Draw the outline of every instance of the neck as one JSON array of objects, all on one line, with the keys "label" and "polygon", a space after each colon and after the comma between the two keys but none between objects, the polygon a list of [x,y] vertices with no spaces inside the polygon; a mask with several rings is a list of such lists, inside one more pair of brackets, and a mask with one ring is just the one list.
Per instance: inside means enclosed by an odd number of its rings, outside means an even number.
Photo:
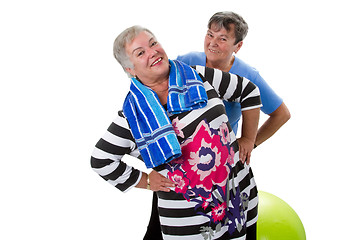
[{"label": "neck", "polygon": [[206,60],[206,66],[212,68],[218,69],[225,72],[229,72],[234,62],[235,58],[233,55],[226,61],[222,61],[214,62],[215,61],[209,62],[211,61]]},{"label": "neck", "polygon": [[163,105],[167,103],[168,89],[169,88],[168,84],[168,79],[167,79],[163,81],[153,85],[154,86],[149,86],[158,96],[161,104]]}]

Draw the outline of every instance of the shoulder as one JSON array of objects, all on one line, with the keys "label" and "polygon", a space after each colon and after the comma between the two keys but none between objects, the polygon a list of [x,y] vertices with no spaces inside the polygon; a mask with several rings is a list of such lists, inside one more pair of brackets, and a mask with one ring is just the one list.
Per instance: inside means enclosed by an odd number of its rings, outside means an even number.
[{"label": "shoulder", "polygon": [[260,75],[258,70],[244,61],[239,58],[235,56],[234,64],[233,65],[229,72],[239,75],[243,77],[247,78],[252,81],[255,81],[258,77]]},{"label": "shoulder", "polygon": [[125,138],[132,139],[132,136],[128,122],[122,110],[118,111],[118,114],[113,121],[108,130],[114,134],[118,136],[120,136],[120,135]]},{"label": "shoulder", "polygon": [[242,60],[236,57],[235,58],[233,68],[229,71],[244,77],[248,79],[258,87],[260,91],[261,95],[262,105],[263,103],[262,111],[267,114],[272,113],[282,103],[282,100],[275,92],[270,86],[263,78],[260,74],[258,70],[246,63]]},{"label": "shoulder", "polygon": [[190,52],[184,55],[179,55],[177,58],[177,60],[181,61],[189,65],[205,65],[206,63],[206,56],[204,52],[197,52],[193,51],[195,52]]}]

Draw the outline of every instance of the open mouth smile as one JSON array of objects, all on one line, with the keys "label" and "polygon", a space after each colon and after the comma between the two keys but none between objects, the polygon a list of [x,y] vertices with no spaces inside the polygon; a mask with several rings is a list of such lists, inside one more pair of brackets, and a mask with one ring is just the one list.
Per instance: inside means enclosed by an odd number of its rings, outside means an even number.
[{"label": "open mouth smile", "polygon": [[212,53],[219,53],[219,51],[211,50],[213,49],[207,49]]},{"label": "open mouth smile", "polygon": [[152,68],[154,66],[163,60],[163,58],[162,57],[158,58],[155,62],[154,61],[151,65]]}]

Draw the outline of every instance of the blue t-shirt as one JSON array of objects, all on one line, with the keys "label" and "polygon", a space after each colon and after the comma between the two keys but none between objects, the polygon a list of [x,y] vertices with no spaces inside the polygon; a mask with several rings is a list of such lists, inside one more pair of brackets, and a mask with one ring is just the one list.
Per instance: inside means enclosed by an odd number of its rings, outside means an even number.
[{"label": "blue t-shirt", "polygon": [[[260,91],[262,104],[261,111],[265,113],[265,114],[269,114],[276,110],[282,103],[283,101],[270,87],[260,75],[258,71],[254,68],[250,66],[235,56],[235,59],[232,67],[229,72],[246,78],[252,82],[257,85]],[[230,124],[235,134],[237,133],[238,126],[238,122],[241,116],[241,108],[240,103],[234,102],[230,102],[224,101],[226,109]],[[189,65],[197,65],[206,66],[206,56],[204,52],[191,52],[187,54],[177,57],[177,60],[181,61]]]}]

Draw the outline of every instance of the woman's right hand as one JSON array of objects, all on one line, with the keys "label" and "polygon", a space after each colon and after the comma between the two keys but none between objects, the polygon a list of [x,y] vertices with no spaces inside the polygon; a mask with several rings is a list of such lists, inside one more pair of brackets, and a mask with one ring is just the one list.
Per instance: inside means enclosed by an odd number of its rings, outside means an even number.
[{"label": "woman's right hand", "polygon": [[175,184],[170,180],[165,177],[159,173],[153,170],[149,175],[149,179],[150,189],[153,191],[159,191],[170,192],[170,187],[175,187]]}]

